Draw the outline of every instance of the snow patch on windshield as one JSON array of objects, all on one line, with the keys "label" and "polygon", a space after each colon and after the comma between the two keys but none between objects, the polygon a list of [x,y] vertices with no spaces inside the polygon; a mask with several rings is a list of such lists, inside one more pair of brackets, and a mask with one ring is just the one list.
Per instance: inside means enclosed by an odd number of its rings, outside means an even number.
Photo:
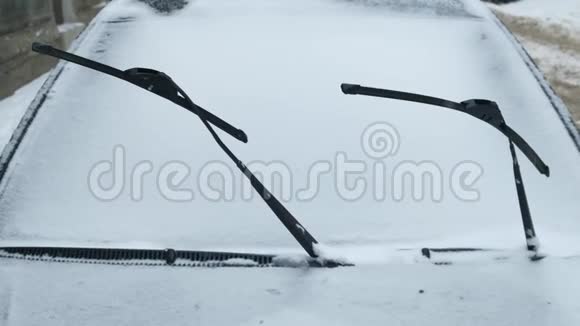
[{"label": "snow patch on windshield", "polygon": [[347,265],[352,263],[343,255],[341,251],[340,251],[335,248],[330,247],[323,244],[318,243],[313,245],[313,249],[314,253],[318,256],[318,260],[322,262],[327,261],[331,261],[336,262]]},{"label": "snow patch on windshield", "polygon": [[249,259],[237,258],[232,258],[222,262],[223,265],[226,266],[257,266],[258,264],[257,262]]}]

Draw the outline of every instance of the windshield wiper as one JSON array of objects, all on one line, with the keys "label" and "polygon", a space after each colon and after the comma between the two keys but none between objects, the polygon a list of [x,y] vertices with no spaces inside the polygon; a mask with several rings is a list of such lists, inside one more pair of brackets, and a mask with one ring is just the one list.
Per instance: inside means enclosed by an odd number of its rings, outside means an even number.
[{"label": "windshield wiper", "polygon": [[514,177],[527,247],[529,251],[537,252],[538,248],[538,244],[536,232],[534,227],[516,154],[514,144],[520,149],[540,173],[548,177],[550,173],[549,168],[541,159],[538,155],[523,138],[507,125],[497,104],[493,101],[478,99],[473,99],[465,101],[459,103],[452,101],[434,97],[417,94],[384,89],[361,86],[361,85],[343,83],[340,88],[344,94],[372,96],[427,104],[441,107],[465,113],[489,124],[504,134],[509,140],[509,146],[513,164]]},{"label": "windshield wiper", "polygon": [[198,115],[200,119],[218,145],[248,179],[255,190],[287,229],[308,254],[310,257],[320,259],[322,264],[327,267],[333,267],[347,264],[322,258],[316,253],[315,246],[318,242],[281,203],[274,195],[270,193],[251,171],[235,155],[223,142],[211,125],[212,124],[223,130],[239,140],[246,142],[247,140],[245,133],[193,103],[189,97],[170,77],[163,73],[155,70],[143,68],[134,68],[123,71],[46,45],[34,42],[32,46],[33,51],[65,60],[121,79],[129,82],[167,99]]},{"label": "windshield wiper", "polygon": [[236,128],[225,121],[183,97],[179,96],[177,90],[172,84],[167,82],[168,76],[161,72],[145,68],[132,68],[125,71],[66,52],[45,44],[34,42],[32,45],[32,50],[38,53],[47,55],[74,63],[126,81],[171,101],[191,112],[199,116],[202,120],[206,120],[212,124],[240,141],[247,143],[248,139],[243,130]]}]

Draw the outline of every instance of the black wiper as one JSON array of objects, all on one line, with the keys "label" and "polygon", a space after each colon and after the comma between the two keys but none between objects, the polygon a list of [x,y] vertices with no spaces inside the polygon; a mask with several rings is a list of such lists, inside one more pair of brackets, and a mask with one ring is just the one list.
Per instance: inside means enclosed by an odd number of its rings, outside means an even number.
[{"label": "black wiper", "polygon": [[536,238],[536,234],[528,204],[524,186],[514,146],[514,144],[521,150],[540,173],[548,177],[550,173],[549,168],[538,155],[524,139],[506,124],[497,103],[488,100],[474,99],[464,101],[459,103],[452,101],[434,97],[417,94],[384,89],[367,87],[354,84],[341,84],[341,89],[344,94],[363,95],[415,102],[442,107],[462,112],[470,115],[489,124],[504,134],[509,140],[509,146],[513,164],[514,177],[527,246],[528,250],[536,252],[538,249]]},{"label": "black wiper", "polygon": [[[117,69],[40,43],[34,43],[32,47],[33,51],[69,61],[103,73],[125,80],[171,101],[198,115],[202,122],[219,146],[249,180],[253,187],[272,211],[308,254],[311,258],[319,258],[314,247],[318,242],[279,201],[276,197],[267,190],[264,186],[246,166],[223,142],[211,125],[215,125],[241,141],[247,142],[245,133],[193,103],[189,97],[170,77],[163,73],[155,70],[143,68],[134,68],[123,71]],[[339,262],[327,260],[323,264],[328,267],[345,265]]]},{"label": "black wiper", "polygon": [[55,48],[45,44],[35,42],[31,45],[33,51],[71,62],[92,69],[128,82],[147,90],[171,101],[191,112],[199,116],[202,120],[206,120],[212,124],[240,141],[247,143],[248,139],[243,130],[236,128],[220,118],[202,108],[178,94],[177,90],[172,84],[167,82],[168,76],[161,72],[145,68],[134,68],[123,71],[110,66],[99,63]]}]

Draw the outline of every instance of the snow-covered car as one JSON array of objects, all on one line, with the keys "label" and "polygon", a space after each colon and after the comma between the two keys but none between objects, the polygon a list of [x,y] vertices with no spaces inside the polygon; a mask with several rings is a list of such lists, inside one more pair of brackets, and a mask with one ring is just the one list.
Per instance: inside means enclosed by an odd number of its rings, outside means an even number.
[{"label": "snow-covered car", "polygon": [[580,203],[577,192],[580,181],[580,139],[566,109],[516,40],[482,4],[475,0],[353,1],[322,0],[272,1],[195,1],[166,12],[134,0],[116,0],[105,6],[68,52],[35,42],[34,51],[62,59],[50,75],[0,157],[0,325],[97,325],[118,324],[289,325],[446,324],[466,325],[574,325],[580,323],[579,286],[575,279],[580,266]]}]

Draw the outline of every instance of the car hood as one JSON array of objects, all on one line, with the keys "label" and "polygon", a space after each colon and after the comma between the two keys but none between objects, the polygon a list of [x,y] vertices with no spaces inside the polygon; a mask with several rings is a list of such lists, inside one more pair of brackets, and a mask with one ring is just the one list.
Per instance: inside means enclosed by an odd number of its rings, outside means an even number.
[{"label": "car hood", "polygon": [[509,260],[486,262],[468,262],[442,266],[419,262],[413,264],[398,262],[387,265],[365,265],[349,268],[325,269],[275,268],[194,268],[127,266],[33,262],[13,260],[0,260],[0,320],[2,325],[120,325],[190,325],[319,325],[323,324],[346,325],[422,324],[443,325],[512,325],[516,323],[528,325],[577,325],[580,321],[580,310],[576,299],[580,284],[574,281],[580,262],[578,258],[548,258],[540,263],[532,263],[524,257],[513,257]]}]

